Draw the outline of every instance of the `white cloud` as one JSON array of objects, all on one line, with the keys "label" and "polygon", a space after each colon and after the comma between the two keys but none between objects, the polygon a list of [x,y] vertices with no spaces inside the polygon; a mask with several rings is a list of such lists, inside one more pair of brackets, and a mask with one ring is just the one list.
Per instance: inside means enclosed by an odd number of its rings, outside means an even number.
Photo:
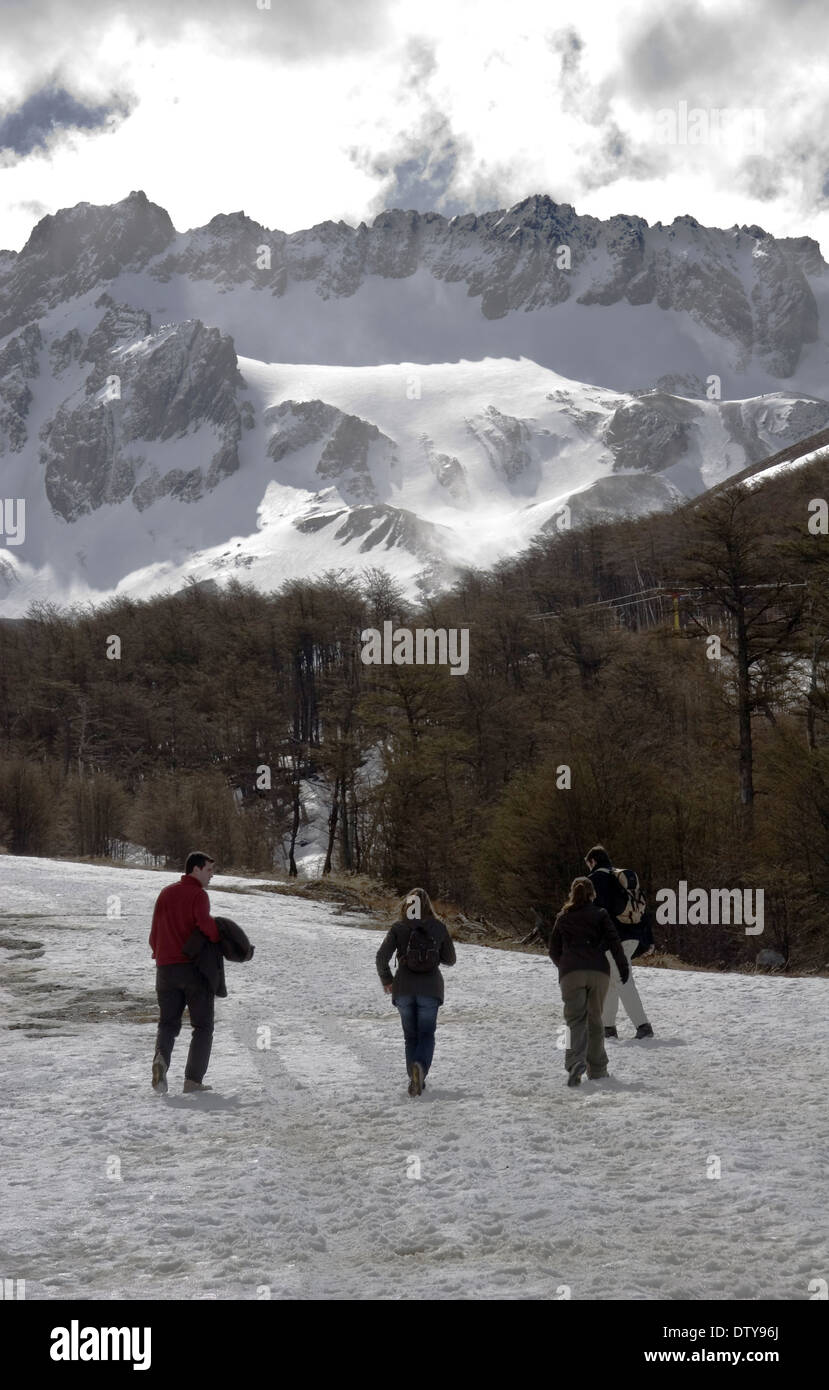
[{"label": "white cloud", "polygon": [[[136,11],[108,0],[30,5],[7,0],[0,88],[8,94],[4,115],[56,75],[71,94],[93,105],[119,97],[134,107],[113,133],[57,133],[49,149],[5,168],[0,209],[0,245],[19,248],[32,228],[32,207],[115,201],[139,186],[166,208],[179,228],[205,223],[213,214],[241,209],[266,225],[292,231],[329,218],[357,222],[371,217],[398,186],[393,165],[407,166],[403,198],[423,172],[424,197],[453,210],[508,206],[534,191],[600,217],[623,211],[666,222],[685,211],[712,225],[757,222],[779,235],[825,234],[829,203],[822,191],[829,162],[822,145],[828,17],[809,0],[688,2],[665,13],[646,0],[615,7],[593,0],[565,12],[530,0],[426,0],[348,4],[325,0],[273,1],[271,12],[257,9],[255,0],[209,0],[172,6],[147,0]],[[755,156],[735,145],[664,146],[653,137],[655,113],[682,100],[693,105],[763,107],[766,146]],[[441,141],[441,158],[430,162],[425,144]]]}]

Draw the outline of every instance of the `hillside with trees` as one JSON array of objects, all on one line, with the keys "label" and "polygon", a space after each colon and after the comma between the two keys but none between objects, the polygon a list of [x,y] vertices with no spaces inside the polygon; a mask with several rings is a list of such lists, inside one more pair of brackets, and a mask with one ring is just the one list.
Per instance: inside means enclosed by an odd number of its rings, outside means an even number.
[{"label": "hillside with trees", "polygon": [[[21,620],[0,622],[0,841],[11,854],[118,857],[125,841],[139,843],[158,864],[177,866],[193,844],[208,846],[224,870],[296,873],[295,852],[309,786],[326,801],[328,820],[325,871],[371,875],[398,893],[424,883],[436,897],[522,933],[532,925],[534,909],[559,905],[590,844],[607,842],[615,861],[637,868],[650,895],[685,878],[692,886],[764,888],[766,927],[760,940],[722,927],[664,926],[664,947],[690,962],[729,965],[753,959],[759,944],[778,947],[792,968],[824,968],[829,949],[829,536],[811,531],[809,502],[829,496],[829,464],[818,462],[744,486],[725,487],[669,513],[551,533],[492,572],[468,572],[452,590],[416,609],[381,569],[367,570],[361,582],[336,571],[265,594],[235,582],[222,591],[196,586],[159,599],[61,611],[42,603]],[[386,621],[396,626],[469,629],[471,666],[464,677],[438,665],[363,665],[359,634]]]}]

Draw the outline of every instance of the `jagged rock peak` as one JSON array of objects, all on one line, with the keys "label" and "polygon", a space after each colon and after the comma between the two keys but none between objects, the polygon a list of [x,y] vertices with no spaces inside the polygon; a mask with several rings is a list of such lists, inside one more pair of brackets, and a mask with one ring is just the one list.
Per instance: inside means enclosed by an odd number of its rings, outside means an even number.
[{"label": "jagged rock peak", "polygon": [[166,210],[150,201],[142,190],[137,190],[113,205],[99,205],[82,202],[70,208],[59,209],[55,214],[47,214],[35,226],[22,252],[47,250],[65,241],[73,243],[93,237],[106,236],[113,251],[112,236],[119,237],[124,244],[152,244],[151,255],[160,250],[175,237],[175,228]]},{"label": "jagged rock peak", "polygon": [[220,213],[211,218],[204,229],[216,235],[234,235],[246,231],[267,232],[262,224],[250,218],[242,211],[227,214]]}]

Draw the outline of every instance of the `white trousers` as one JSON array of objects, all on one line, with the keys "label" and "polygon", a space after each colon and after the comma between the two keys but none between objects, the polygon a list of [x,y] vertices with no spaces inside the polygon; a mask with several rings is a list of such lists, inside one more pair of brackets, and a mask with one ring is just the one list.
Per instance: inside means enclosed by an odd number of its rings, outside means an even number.
[{"label": "white trousers", "polygon": [[631,958],[639,943],[636,939],[626,939],[621,942],[630,967],[630,973],[627,983],[623,984],[615,961],[611,953],[606,953],[610,968],[610,981],[603,1009],[603,1023],[605,1027],[616,1025],[618,1006],[620,1000],[630,1020],[636,1028],[648,1021],[644,1008],[635,984]]}]

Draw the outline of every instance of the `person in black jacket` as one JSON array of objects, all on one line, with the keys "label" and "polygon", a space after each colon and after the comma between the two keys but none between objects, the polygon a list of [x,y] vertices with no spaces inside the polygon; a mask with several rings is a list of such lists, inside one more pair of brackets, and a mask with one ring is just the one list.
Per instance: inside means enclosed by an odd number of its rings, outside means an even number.
[{"label": "person in black jacket", "polygon": [[[444,983],[438,964],[453,966],[456,961],[455,949],[445,924],[436,917],[428,894],[423,888],[415,888],[402,900],[399,918],[390,929],[376,954],[376,966],[385,991],[392,995],[392,1001],[399,1011],[404,1035],[406,1066],[410,1080],[408,1094],[414,1096],[421,1094],[433,1059],[438,1008],[444,1001]],[[389,963],[395,951],[397,956],[397,973],[392,977]]]},{"label": "person in black jacket", "polygon": [[[628,905],[628,897],[613,869],[609,855],[603,846],[597,845],[588,851],[585,861],[589,871],[589,877],[595,888],[597,904],[605,909],[613,920],[622,943],[622,947],[629,962],[639,953],[649,929],[646,923],[625,923],[619,920],[619,914],[624,913]],[[604,1034],[606,1038],[618,1038],[616,1019],[620,999],[627,1014],[636,1029],[636,1039],[654,1037],[653,1031],[637,989],[631,967],[627,977],[620,978],[615,969],[613,961],[609,955],[610,981],[603,1011]]]},{"label": "person in black jacket", "polygon": [[602,1010],[610,978],[610,969],[605,952],[610,952],[617,965],[622,979],[627,979],[629,967],[614,923],[604,908],[597,906],[595,888],[590,879],[582,877],[573,881],[568,899],[556,919],[551,936],[549,953],[558,970],[568,1036],[565,1058],[569,1087],[578,1086],[586,1069],[591,1081],[607,1076],[608,1058],[605,1050]]}]

